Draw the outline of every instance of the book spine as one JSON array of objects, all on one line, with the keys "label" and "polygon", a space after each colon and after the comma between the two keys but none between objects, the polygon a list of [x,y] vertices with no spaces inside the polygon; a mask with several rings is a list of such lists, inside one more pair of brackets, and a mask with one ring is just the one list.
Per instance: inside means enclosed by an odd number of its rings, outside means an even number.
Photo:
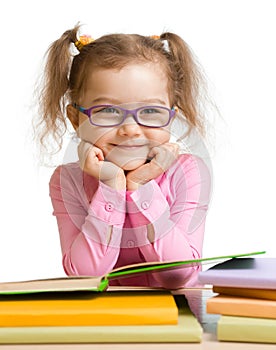
[{"label": "book spine", "polygon": [[276,343],[276,320],[272,320],[261,318],[238,317],[226,316],[221,316],[217,326],[217,339],[221,341],[251,342],[258,343]]},{"label": "book spine", "polygon": [[18,327],[23,326],[27,327],[38,326],[92,326],[133,325],[173,325],[177,323],[177,309],[157,309],[149,311],[150,310],[137,310],[137,308],[133,308],[133,310],[129,310],[127,313],[122,310],[117,310],[113,309],[112,311],[105,312],[105,310],[97,310],[93,313],[86,313],[73,314],[69,312],[66,314],[36,314],[38,315],[27,314],[1,315],[0,320],[0,327]]},{"label": "book spine", "polygon": [[255,299],[251,298],[230,297],[226,296],[216,296],[207,300],[206,305],[206,309],[207,313],[234,316],[259,317],[267,318],[276,319],[276,302],[268,300]]},{"label": "book spine", "polygon": [[139,328],[132,326],[124,326],[119,329],[112,326],[100,327],[94,326],[96,327],[18,327],[0,328],[0,344],[34,344],[85,343],[168,343],[187,342],[196,343],[201,342],[202,336],[202,330],[199,326],[188,333],[184,327],[181,331],[173,329],[172,325],[170,330],[162,329],[162,326],[139,326]]},{"label": "book spine", "polygon": [[276,290],[262,289],[241,288],[230,287],[214,286],[213,287],[213,291],[214,293],[218,293],[224,295],[236,296],[254,298],[265,299],[272,300],[276,300]]}]

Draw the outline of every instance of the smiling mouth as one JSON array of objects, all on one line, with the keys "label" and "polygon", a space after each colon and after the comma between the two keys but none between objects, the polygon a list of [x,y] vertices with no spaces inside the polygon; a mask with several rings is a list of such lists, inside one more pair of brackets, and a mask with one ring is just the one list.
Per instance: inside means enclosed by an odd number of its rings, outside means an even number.
[{"label": "smiling mouth", "polygon": [[123,144],[112,144],[112,146],[118,148],[118,149],[129,150],[137,150],[147,146],[147,144],[143,143],[143,144],[138,143],[134,144],[128,143],[130,144],[126,143],[121,143]]},{"label": "smiling mouth", "polygon": [[128,150],[138,150],[144,147],[146,146],[144,145],[138,145],[140,146],[136,145],[134,146],[120,145],[115,146],[119,149]]}]

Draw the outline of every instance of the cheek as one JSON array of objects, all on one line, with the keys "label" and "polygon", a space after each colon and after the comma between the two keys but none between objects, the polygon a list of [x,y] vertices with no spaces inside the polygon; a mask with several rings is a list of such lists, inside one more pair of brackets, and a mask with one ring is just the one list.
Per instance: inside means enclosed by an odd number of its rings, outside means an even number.
[{"label": "cheek", "polygon": [[150,143],[151,147],[157,146],[161,144],[163,144],[169,142],[170,138],[170,131],[171,130],[163,128],[165,129],[150,129],[145,132],[145,135],[148,140],[150,140]]},{"label": "cheek", "polygon": [[84,141],[88,142],[97,146],[101,149],[100,145],[104,144],[106,139],[107,140],[111,138],[112,138],[112,130],[104,128],[97,127],[90,124],[89,120],[86,120],[80,123],[80,124],[77,132],[79,137]]}]

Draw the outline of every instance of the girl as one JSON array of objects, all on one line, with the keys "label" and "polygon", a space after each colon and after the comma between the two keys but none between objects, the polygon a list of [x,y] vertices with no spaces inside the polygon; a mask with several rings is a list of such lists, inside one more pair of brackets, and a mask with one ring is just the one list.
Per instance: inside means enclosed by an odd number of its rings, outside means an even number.
[{"label": "girl", "polygon": [[[66,32],[50,46],[45,70],[45,78],[40,97],[42,112],[41,123],[43,130],[41,141],[42,145],[50,134],[61,148],[63,132],[67,122],[65,113],[81,140],[78,149],[79,161],[58,166],[50,179],[50,194],[59,230],[64,269],[67,275],[102,275],[115,268],[129,264],[145,262],[192,259],[201,257],[205,220],[210,195],[210,174],[204,162],[197,157],[187,154],[180,155],[178,143],[171,143],[172,121],[177,119],[187,123],[191,130],[203,130],[203,123],[199,113],[199,87],[200,76],[187,45],[178,35],[164,32],[160,37],[120,34],[106,35],[94,41],[86,36],[78,37],[79,25]],[[163,287],[171,289],[195,285],[199,267],[193,266],[176,270],[149,274],[116,281],[117,285],[137,285]],[[78,53],[72,59],[72,45],[78,49]]]}]

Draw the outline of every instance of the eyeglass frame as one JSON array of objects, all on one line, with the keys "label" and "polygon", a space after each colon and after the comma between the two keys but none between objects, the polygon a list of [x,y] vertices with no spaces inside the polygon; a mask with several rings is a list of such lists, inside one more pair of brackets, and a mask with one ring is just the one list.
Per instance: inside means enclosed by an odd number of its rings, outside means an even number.
[{"label": "eyeglass frame", "polygon": [[[88,117],[91,124],[95,126],[102,127],[113,127],[118,126],[123,124],[128,115],[132,115],[132,116],[137,124],[141,126],[152,128],[161,128],[166,126],[169,125],[172,119],[175,115],[178,110],[179,109],[175,106],[174,105],[171,109],[167,107],[163,106],[152,105],[148,105],[136,108],[137,109],[126,109],[122,107],[115,105],[106,104],[98,105],[93,106],[87,109],[86,109],[75,103],[72,105],[78,110],[83,113]],[[91,112],[92,110],[97,108],[101,108],[102,107],[109,108],[111,107],[115,107],[121,110],[124,114],[121,122],[117,124],[107,125],[102,125],[94,123],[91,119]],[[142,109],[144,109],[145,108],[160,108],[168,111],[169,112],[169,116],[168,121],[166,124],[159,126],[151,126],[143,124],[138,121],[137,112]]]}]

